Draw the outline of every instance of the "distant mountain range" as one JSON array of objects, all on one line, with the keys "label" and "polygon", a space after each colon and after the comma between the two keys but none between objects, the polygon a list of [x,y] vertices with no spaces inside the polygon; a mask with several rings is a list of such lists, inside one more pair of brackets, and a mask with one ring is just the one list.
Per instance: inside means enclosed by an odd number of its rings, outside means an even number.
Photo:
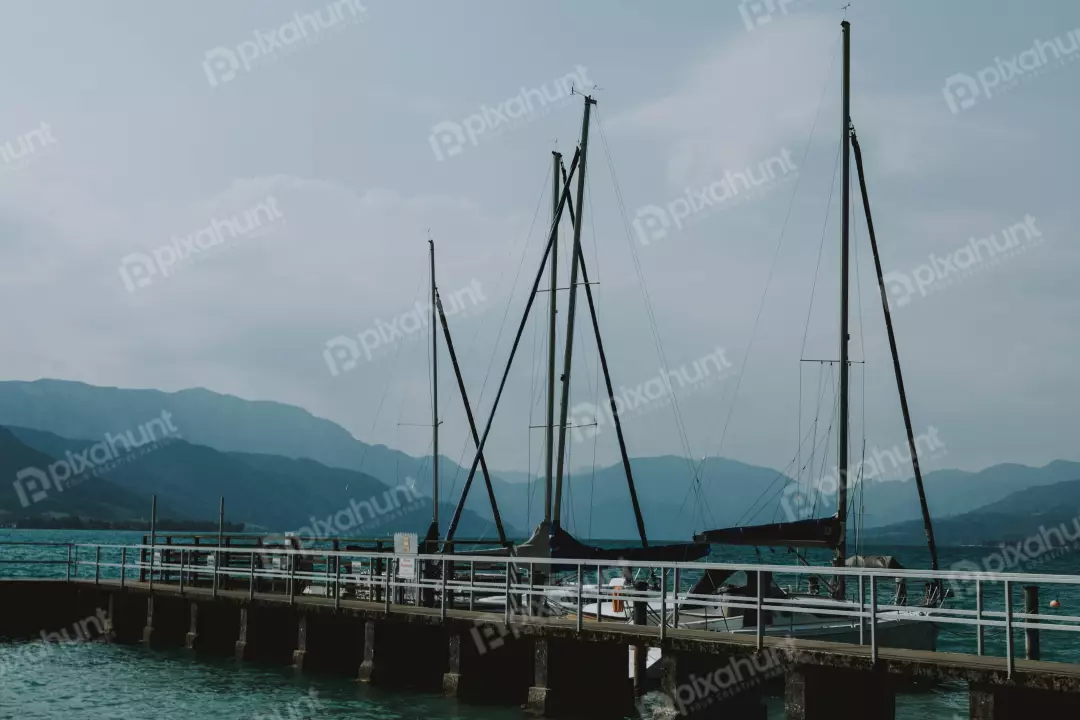
[{"label": "distant mountain range", "polygon": [[[1018,542],[1054,529],[1062,531],[1065,541],[1080,539],[1080,479],[1027,488],[1010,494],[1003,499],[972,511],[934,521],[935,541],[940,545],[992,545],[1001,542]],[[864,536],[867,542],[889,545],[920,545],[926,543],[922,522],[910,521],[867,530]]]},{"label": "distant mountain range", "polygon": [[[227,518],[276,530],[292,529],[393,489],[430,494],[430,458],[418,458],[385,446],[363,443],[337,424],[296,407],[274,402],[245,400],[199,388],[173,392],[97,387],[68,380],[0,381],[0,425],[12,429],[1,441],[25,446],[12,456],[26,459],[0,464],[0,473],[11,479],[20,468],[64,457],[119,434],[135,432],[166,415],[179,436],[83,485],[100,489],[109,499],[107,509],[79,491],[46,502],[63,504],[79,500],[72,508],[109,520],[147,516],[149,494],[158,493],[160,507],[187,519],[216,519],[218,496],[226,495]],[[778,471],[722,458],[709,459],[697,482],[691,462],[679,456],[632,458],[634,480],[650,540],[684,540],[700,529],[787,520],[779,499],[790,479]],[[924,476],[931,511],[937,524],[1026,490],[1080,478],[1080,464],[1058,460],[1042,468],[1001,464],[976,473],[953,470],[934,471]],[[620,464],[571,472],[564,487],[564,525],[581,539],[635,539],[637,535],[624,469]],[[522,537],[542,519],[543,485],[522,471],[503,471],[491,479],[508,535]],[[866,528],[921,518],[914,482],[867,482],[863,490]],[[481,474],[476,475],[457,536],[493,537],[492,514]],[[443,492],[440,514],[449,519],[468,472],[447,458],[439,457]],[[411,515],[368,530],[425,529],[430,518],[430,498]],[[0,486],[0,515],[19,510],[16,495]],[[829,512],[825,501],[818,514]]]}]

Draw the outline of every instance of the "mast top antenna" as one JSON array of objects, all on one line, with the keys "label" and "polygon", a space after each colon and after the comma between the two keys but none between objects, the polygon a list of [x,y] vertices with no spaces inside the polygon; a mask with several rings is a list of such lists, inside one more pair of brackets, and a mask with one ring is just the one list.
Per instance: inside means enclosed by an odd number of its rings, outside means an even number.
[{"label": "mast top antenna", "polygon": [[[579,91],[572,84],[571,91],[571,95],[581,95],[585,100],[586,104],[596,104],[596,100],[591,95],[587,95]],[[593,84],[592,90],[603,90],[598,86]]]}]

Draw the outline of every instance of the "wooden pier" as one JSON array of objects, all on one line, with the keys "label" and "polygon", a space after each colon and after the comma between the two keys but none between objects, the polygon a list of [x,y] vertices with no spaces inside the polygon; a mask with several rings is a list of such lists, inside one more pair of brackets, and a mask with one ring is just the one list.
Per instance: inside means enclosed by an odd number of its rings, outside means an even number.
[{"label": "wooden pier", "polygon": [[[294,665],[298,670],[338,673],[381,686],[442,692],[467,702],[524,706],[532,714],[553,717],[629,717],[640,711],[642,693],[653,692],[652,710],[663,716],[765,718],[762,690],[782,681],[788,719],[893,718],[896,689],[919,679],[969,682],[972,719],[1003,720],[1029,715],[1032,707],[1074,718],[1080,708],[1080,665],[973,654],[917,651],[880,646],[875,640],[875,601],[868,610],[851,607],[867,619],[867,645],[673,627],[666,606],[662,625],[585,620],[580,612],[561,617],[477,609],[473,597],[544,595],[546,589],[516,580],[515,574],[537,560],[319,551],[320,563],[258,568],[253,549],[228,548],[251,558],[245,570],[242,562],[190,565],[187,555],[165,568],[156,563],[169,557],[160,547],[83,546],[75,555],[94,558],[68,565],[62,578],[0,578],[0,637],[43,636],[91,616],[105,617],[105,633],[111,641],[188,648],[195,652]],[[663,669],[659,688],[629,678],[629,648],[661,648]],[[400,580],[397,572],[376,572],[409,561],[457,568],[437,577]],[[660,597],[673,608],[688,598],[664,591],[626,590],[627,603]],[[501,586],[474,572],[477,564],[511,566]],[[1030,630],[1029,614],[1016,612],[1003,618],[1010,629]],[[999,627],[996,613],[987,611],[965,623]],[[1040,631],[1074,627],[1044,616]],[[922,572],[830,569],[852,575]],[[577,594],[578,609],[589,594],[612,599],[607,588]],[[1041,576],[1044,582],[1080,583],[1080,578]],[[763,612],[778,609],[759,597],[755,605]],[[315,552],[283,550],[297,559]],[[123,570],[111,558],[119,554],[126,559]]]}]

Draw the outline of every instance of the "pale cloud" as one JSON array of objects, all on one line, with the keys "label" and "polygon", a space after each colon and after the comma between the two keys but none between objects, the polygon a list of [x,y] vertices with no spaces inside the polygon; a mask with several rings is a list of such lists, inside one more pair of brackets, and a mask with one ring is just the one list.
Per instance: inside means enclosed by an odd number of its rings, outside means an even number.
[{"label": "pale cloud", "polygon": [[616,127],[656,134],[670,148],[668,173],[671,184],[679,186],[709,181],[718,170],[751,166],[783,147],[797,148],[795,155],[800,156],[809,134],[826,82],[833,92],[826,91],[818,132],[827,133],[839,111],[829,112],[838,106],[840,60],[833,65],[834,78],[828,75],[831,58],[839,36],[837,23],[832,16],[801,14],[792,16],[760,33],[739,33],[726,39],[715,52],[687,71],[669,95],[649,102],[616,119]]}]

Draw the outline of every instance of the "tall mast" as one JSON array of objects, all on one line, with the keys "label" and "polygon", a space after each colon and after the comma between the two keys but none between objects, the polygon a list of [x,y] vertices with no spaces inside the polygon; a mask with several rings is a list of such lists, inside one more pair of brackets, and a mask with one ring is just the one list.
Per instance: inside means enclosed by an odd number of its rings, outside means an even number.
[{"label": "tall mast", "polygon": [[433,239],[429,238],[431,285],[431,320],[430,331],[431,335],[432,393],[432,441],[433,445],[432,456],[433,522],[434,533],[431,537],[438,538],[439,510],[439,474],[438,387],[437,324],[437,296],[435,270],[435,255]]},{"label": "tall mast", "polygon": [[545,435],[545,456],[546,460],[545,477],[544,527],[551,527],[552,483],[554,461],[554,431],[556,339],[558,230],[557,217],[561,192],[560,174],[562,154],[553,150],[552,189],[552,221],[549,310],[548,365],[547,409]]},{"label": "tall mast", "polygon": [[[850,25],[847,21],[843,21],[842,138],[842,222],[840,352],[838,479],[838,499],[837,516],[840,527],[840,541],[835,553],[834,564],[843,567],[846,559],[846,536],[848,475],[849,409],[849,290],[850,146]],[[844,576],[838,576],[837,593],[843,599],[845,591]]]},{"label": "tall mast", "polygon": [[556,483],[553,512],[554,527],[559,527],[561,518],[561,501],[565,460],[565,440],[569,398],[573,341],[573,332],[576,302],[576,289],[579,267],[581,233],[583,222],[583,201],[586,172],[587,148],[591,105],[597,102],[590,96],[585,96],[585,104],[581,137],[580,156],[580,164],[576,194],[577,220],[574,225],[567,319],[563,364],[557,464],[555,479]]}]

